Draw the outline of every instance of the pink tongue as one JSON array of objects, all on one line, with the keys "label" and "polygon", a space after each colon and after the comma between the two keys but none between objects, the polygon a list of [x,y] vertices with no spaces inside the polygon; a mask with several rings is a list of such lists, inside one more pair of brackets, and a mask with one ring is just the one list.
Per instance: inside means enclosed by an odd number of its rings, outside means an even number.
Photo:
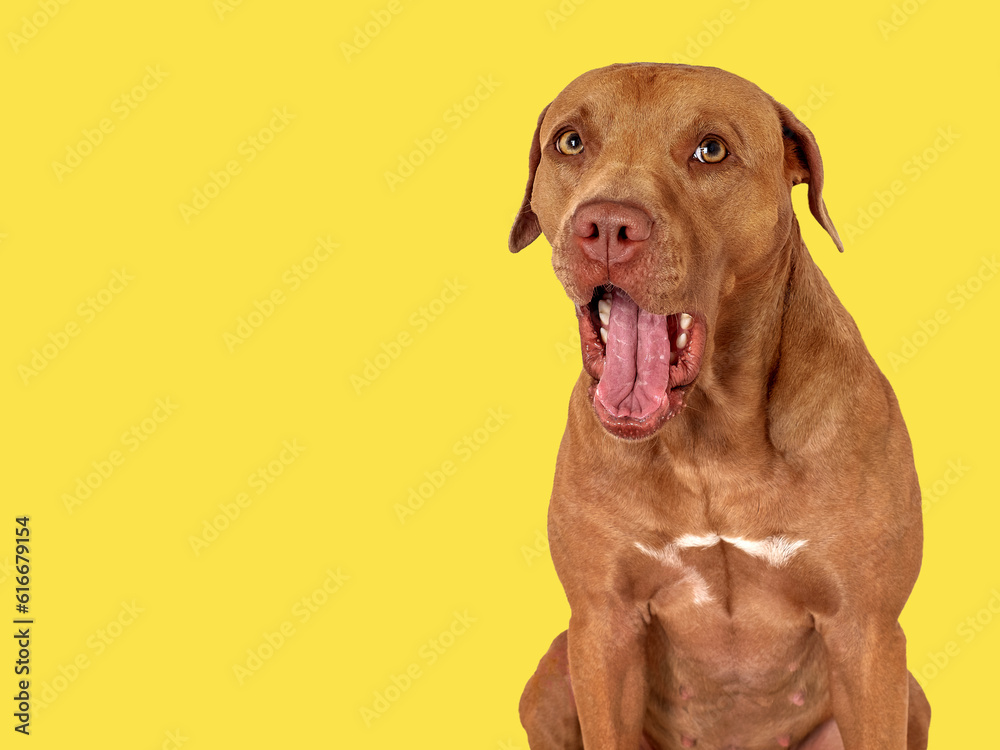
[{"label": "pink tongue", "polygon": [[643,419],[655,412],[665,400],[668,386],[670,349],[666,316],[652,314],[643,310],[624,292],[614,288],[604,369],[595,396],[612,416]]}]

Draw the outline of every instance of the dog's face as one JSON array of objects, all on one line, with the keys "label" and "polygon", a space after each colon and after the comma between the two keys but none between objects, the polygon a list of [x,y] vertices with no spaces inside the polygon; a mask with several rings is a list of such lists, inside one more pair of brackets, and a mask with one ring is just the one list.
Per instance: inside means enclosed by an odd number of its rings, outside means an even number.
[{"label": "dog's face", "polygon": [[840,244],[821,199],[822,167],[813,136],[792,114],[751,83],[718,69],[635,63],[591,71],[576,79],[541,113],[531,150],[528,187],[509,239],[514,253],[543,233],[552,246],[554,271],[577,307],[585,372],[595,381],[590,392],[596,414],[611,435],[633,439],[649,437],[678,412],[720,343],[714,332],[737,330],[738,315],[752,315],[752,305],[741,303],[741,292],[776,266],[795,226],[789,188],[800,182],[810,182],[810,206],[815,216]]}]

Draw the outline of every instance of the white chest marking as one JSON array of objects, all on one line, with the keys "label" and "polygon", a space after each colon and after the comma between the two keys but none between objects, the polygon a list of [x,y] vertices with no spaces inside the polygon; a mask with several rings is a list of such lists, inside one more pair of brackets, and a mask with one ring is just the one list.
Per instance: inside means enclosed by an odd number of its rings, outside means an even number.
[{"label": "white chest marking", "polygon": [[684,566],[681,561],[676,546],[669,543],[659,550],[649,548],[639,542],[635,542],[635,546],[645,554],[659,561],[664,564],[677,569],[681,573],[683,581],[692,587],[693,600],[696,605],[714,601],[714,597],[710,594],[708,585],[704,578],[693,568]]},{"label": "white chest marking", "polygon": [[770,536],[760,541],[748,540],[741,537],[720,536],[715,534],[701,535],[686,534],[658,549],[650,548],[640,542],[634,542],[635,547],[648,556],[681,572],[684,581],[692,585],[694,602],[700,604],[713,601],[706,580],[695,570],[682,564],[679,553],[680,549],[712,547],[720,542],[725,542],[750,555],[763,560],[773,567],[784,567],[802,546],[807,545],[807,540],[792,540],[782,536]]},{"label": "white chest marking", "polygon": [[[719,536],[714,534],[702,535],[685,534],[665,546],[663,550],[656,550],[654,556],[658,558],[668,554],[668,548],[676,557],[678,549],[693,548],[704,548],[713,546],[721,541],[731,544],[746,553],[759,558],[776,567],[783,567],[807,541],[803,540],[792,540],[782,536],[771,536],[759,541],[750,540],[740,537]],[[636,542],[636,546],[648,554],[652,553],[643,545]]]},{"label": "white chest marking", "polygon": [[746,540],[741,537],[720,537],[723,541],[727,542],[753,556],[762,559],[774,567],[784,567],[799,549],[806,544],[806,540],[792,540],[782,536],[770,536],[761,541]]}]

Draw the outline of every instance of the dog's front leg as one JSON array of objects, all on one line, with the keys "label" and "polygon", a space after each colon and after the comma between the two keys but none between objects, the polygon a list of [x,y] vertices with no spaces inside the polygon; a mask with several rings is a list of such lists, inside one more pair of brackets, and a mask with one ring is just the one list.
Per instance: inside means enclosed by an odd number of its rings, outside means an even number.
[{"label": "dog's front leg", "polygon": [[573,611],[569,625],[568,642],[570,675],[586,750],[635,750],[640,746],[647,691],[645,649],[646,625],[638,611],[625,604],[603,604]]},{"label": "dog's front leg", "polygon": [[908,698],[909,686],[905,652],[905,637],[897,621],[881,623],[850,618],[836,618],[832,621],[816,623],[825,643],[830,665],[830,687],[833,713],[839,727],[845,750],[905,750],[907,746]]}]

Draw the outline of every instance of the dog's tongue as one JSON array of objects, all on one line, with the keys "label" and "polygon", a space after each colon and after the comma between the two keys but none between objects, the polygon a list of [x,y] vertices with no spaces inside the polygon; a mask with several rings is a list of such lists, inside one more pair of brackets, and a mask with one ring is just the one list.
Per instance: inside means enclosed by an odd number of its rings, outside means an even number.
[{"label": "dog's tongue", "polygon": [[614,289],[609,323],[604,370],[596,391],[596,398],[612,416],[639,419],[646,418],[658,409],[666,398],[669,378],[670,347],[666,316],[652,314],[643,310],[624,292]]}]

